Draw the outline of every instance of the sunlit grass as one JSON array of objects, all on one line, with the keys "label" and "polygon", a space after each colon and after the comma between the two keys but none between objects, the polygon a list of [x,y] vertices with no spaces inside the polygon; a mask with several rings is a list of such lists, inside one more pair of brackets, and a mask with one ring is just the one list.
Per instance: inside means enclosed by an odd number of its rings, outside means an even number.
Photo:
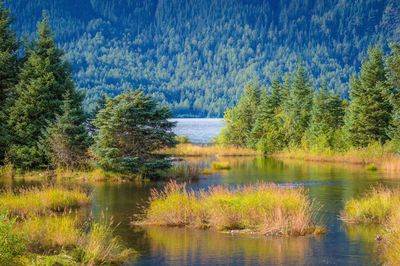
[{"label": "sunlit grass", "polygon": [[332,150],[316,151],[305,149],[296,149],[286,150],[273,154],[274,157],[281,158],[298,159],[308,161],[330,162],[334,162],[358,164],[363,164],[369,167],[375,166],[373,170],[383,170],[395,172],[396,171],[400,171],[400,157],[396,152],[392,145],[383,145],[376,143],[374,143],[365,148],[358,148],[360,149],[353,148],[347,151],[336,151]]},{"label": "sunlit grass", "polygon": [[383,187],[373,189],[361,198],[359,199],[353,199],[347,202],[343,211],[342,212],[342,219],[346,222],[364,225],[373,224],[379,225],[381,228],[382,235],[378,237],[381,239],[380,247],[382,260],[385,265],[400,265],[400,194],[400,189],[391,189]]},{"label": "sunlit grass", "polygon": [[31,251],[51,253],[63,249],[67,249],[75,246],[83,236],[81,231],[78,228],[78,219],[70,215],[60,215],[62,216],[52,215],[53,216],[35,217],[23,221],[17,228],[19,231],[24,233],[27,237]]},{"label": "sunlit grass", "polygon": [[64,188],[50,187],[45,187],[41,188],[21,189],[17,192],[7,191],[0,195],[0,209],[3,210],[9,211],[11,215],[24,217],[47,213],[50,211],[61,212],[68,209],[80,207],[89,203],[89,196],[85,193],[79,190],[69,190]]},{"label": "sunlit grass", "polygon": [[169,182],[163,191],[153,191],[150,201],[150,205],[141,224],[172,226],[186,226],[200,228],[213,228],[219,230],[238,230],[238,232],[249,232],[267,235],[278,235],[293,236],[317,233],[324,233],[322,227],[317,226],[315,219],[315,206],[308,197],[304,189],[298,188],[281,187],[271,184],[262,183],[231,189],[221,186],[212,187],[207,191],[196,193],[192,191],[187,191],[185,185],[179,185],[174,182]]},{"label": "sunlit grass", "polygon": [[194,156],[194,157],[201,156],[249,156],[260,155],[260,153],[254,150],[245,148],[241,148],[232,146],[218,145],[205,146],[190,144],[179,144],[174,148],[170,148],[159,151],[158,153],[162,154],[166,154],[172,156],[183,156],[181,157],[189,156],[187,157]]},{"label": "sunlit grass", "polygon": [[388,221],[393,213],[400,205],[400,191],[382,187],[378,187],[380,188],[375,188],[361,198],[357,199],[352,199],[346,202],[344,210],[342,212],[341,216],[344,221],[348,223],[363,224],[383,224]]}]

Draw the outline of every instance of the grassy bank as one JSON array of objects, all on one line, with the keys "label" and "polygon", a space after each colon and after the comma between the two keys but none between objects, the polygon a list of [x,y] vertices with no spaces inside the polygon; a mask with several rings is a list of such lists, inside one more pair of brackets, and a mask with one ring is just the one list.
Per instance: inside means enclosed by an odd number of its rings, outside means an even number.
[{"label": "grassy bank", "polygon": [[76,190],[69,190],[64,188],[50,187],[43,188],[21,189],[17,192],[7,191],[0,195],[0,210],[7,211],[12,215],[15,216],[25,217],[46,214],[50,212],[62,212],[73,208],[77,208],[89,204],[89,196],[84,192]]},{"label": "grassy bank", "polygon": [[104,219],[99,223],[94,223],[90,221],[85,222],[72,214],[71,210],[82,207],[90,203],[90,198],[88,194],[79,188],[69,189],[61,187],[42,187],[22,190],[15,192],[7,191],[0,194],[0,265],[88,265],[121,264],[134,257],[135,251],[125,248],[119,239],[113,236],[114,227]]},{"label": "grassy bank", "polygon": [[275,185],[262,183],[231,189],[220,186],[211,187],[208,192],[202,191],[198,193],[187,191],[185,185],[180,185],[171,181],[162,191],[153,191],[150,200],[150,205],[146,212],[144,219],[136,223],[144,225],[177,226],[185,226],[199,228],[210,228],[222,231],[243,232],[279,236],[294,236],[323,233],[324,229],[316,225],[315,217],[315,208],[304,189],[298,188],[279,187]]},{"label": "grassy bank", "polygon": [[396,153],[392,147],[388,147],[377,144],[371,145],[365,148],[355,149],[340,152],[338,151],[316,151],[300,149],[291,150],[287,150],[275,153],[271,156],[278,158],[298,159],[308,161],[333,162],[357,164],[361,164],[366,166],[366,169],[369,166],[375,165],[377,169],[394,172],[400,172],[400,156]]},{"label": "grassy bank", "polygon": [[359,199],[353,199],[347,202],[343,211],[342,210],[341,218],[347,223],[366,225],[375,224],[381,227],[381,235],[377,239],[381,240],[380,247],[383,262],[388,265],[400,265],[400,194],[400,189],[390,189],[382,187],[372,189],[372,190]]},{"label": "grassy bank", "polygon": [[179,144],[174,148],[169,148],[156,152],[160,154],[165,154],[170,156],[181,157],[191,157],[212,156],[250,156],[261,155],[261,153],[251,149],[235,147],[234,146],[214,145],[206,146],[190,144]]}]

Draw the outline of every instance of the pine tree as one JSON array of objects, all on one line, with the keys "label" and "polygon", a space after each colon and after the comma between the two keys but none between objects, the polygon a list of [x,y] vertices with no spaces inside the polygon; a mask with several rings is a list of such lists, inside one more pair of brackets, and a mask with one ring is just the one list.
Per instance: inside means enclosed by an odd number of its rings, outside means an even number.
[{"label": "pine tree", "polygon": [[387,133],[391,115],[392,109],[390,102],[390,95],[386,81],[383,57],[382,52],[380,48],[374,48],[369,51],[369,57],[362,65],[360,77],[352,77],[350,85],[350,90],[351,102],[346,119],[346,128],[348,132],[350,142],[357,147],[363,147],[375,141],[385,142],[388,138]]},{"label": "pine tree", "polygon": [[393,111],[391,119],[391,123],[390,125],[388,134],[390,138],[399,142],[400,144],[400,44],[391,44],[391,53],[387,60],[387,77],[390,88],[392,91],[391,96],[391,100]]},{"label": "pine tree", "polygon": [[327,92],[326,83],[323,83],[321,90],[314,94],[313,104],[311,113],[310,126],[307,132],[307,136],[310,147],[321,149],[334,148],[335,133],[342,127],[344,120],[344,110],[342,101],[337,93]]},{"label": "pine tree", "polygon": [[9,14],[8,10],[5,9],[2,2],[0,2],[0,166],[3,162],[5,154],[10,142],[10,138],[7,123],[8,110],[10,105],[13,92],[12,90],[17,80],[18,70],[18,64],[17,53],[19,45],[16,39],[15,34],[11,29]]},{"label": "pine tree", "polygon": [[245,87],[245,91],[237,106],[230,110],[225,116],[225,121],[227,125],[226,136],[225,138],[227,142],[234,145],[243,147],[251,145],[251,132],[255,123],[256,119],[259,101],[260,93],[259,89],[257,84],[250,85],[250,84]]},{"label": "pine tree", "polygon": [[285,113],[286,111],[287,135],[288,141],[291,146],[296,146],[300,145],[303,136],[305,132],[308,127],[310,117],[310,113],[312,105],[312,91],[304,67],[300,64],[295,74],[288,98]]},{"label": "pine tree", "polygon": [[43,20],[38,25],[38,39],[34,42],[32,50],[28,51],[28,57],[21,70],[20,79],[16,87],[16,100],[10,111],[9,126],[13,131],[14,143],[9,152],[10,159],[15,166],[22,168],[28,168],[45,167],[48,163],[47,157],[39,147],[39,141],[42,137],[48,124],[53,122],[61,112],[63,97],[67,92],[72,92],[74,88],[68,64],[62,61],[62,51],[55,47],[54,38],[49,27],[47,16],[44,14]]},{"label": "pine tree", "polygon": [[106,107],[98,113],[94,123],[98,130],[95,140],[94,151],[99,160],[100,165],[105,169],[128,174],[133,174],[138,173],[144,175],[148,175],[158,169],[168,167],[169,163],[163,159],[159,159],[153,155],[153,151],[176,145],[175,134],[171,131],[175,123],[168,121],[172,114],[170,110],[166,107],[158,107],[157,103],[150,97],[145,95],[142,91],[137,90],[127,92],[107,101]]},{"label": "pine tree", "polygon": [[91,140],[85,128],[85,122],[86,118],[82,107],[83,95],[74,91],[72,93],[67,92],[64,98],[62,106],[62,114],[57,116],[56,120],[47,128],[46,133],[41,144],[43,149],[46,153],[53,166],[57,168],[76,168],[85,166],[87,159],[87,151],[91,143]]}]

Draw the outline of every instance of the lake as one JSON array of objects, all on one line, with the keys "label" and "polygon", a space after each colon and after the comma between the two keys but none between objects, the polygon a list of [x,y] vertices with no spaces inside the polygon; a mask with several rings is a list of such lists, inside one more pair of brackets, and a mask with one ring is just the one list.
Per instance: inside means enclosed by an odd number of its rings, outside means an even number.
[{"label": "lake", "polygon": [[[374,228],[346,227],[338,218],[346,200],[360,195],[374,185],[383,184],[390,186],[399,186],[399,182],[385,177],[378,172],[369,172],[360,167],[334,164],[308,163],[296,161],[283,161],[265,158],[228,158],[232,170],[218,172],[210,176],[204,176],[189,186],[196,190],[218,184],[233,186],[264,181],[287,185],[304,186],[309,192],[311,198],[319,204],[319,219],[329,230],[326,235],[319,237],[276,238],[259,236],[241,236],[209,231],[179,228],[151,227],[134,227],[129,224],[134,215],[140,213],[148,198],[152,188],[161,188],[165,183],[115,184],[100,184],[96,186],[93,197],[94,201],[91,211],[98,218],[105,212],[120,224],[116,232],[129,246],[140,252],[140,256],[132,265],[379,265],[374,245],[376,234]],[[210,164],[214,159],[197,159],[193,158],[188,161],[194,163]]]},{"label": "lake", "polygon": [[[162,182],[116,183],[95,183],[93,190],[93,204],[83,212],[94,216],[95,221],[104,215],[114,218],[114,223],[119,225],[114,232],[129,246],[137,251],[141,255],[130,265],[294,265],[379,265],[375,243],[376,231],[371,227],[347,227],[340,221],[339,216],[346,200],[362,195],[372,186],[383,184],[391,187],[400,185],[400,181],[383,173],[367,171],[362,167],[354,165],[304,162],[291,160],[279,160],[268,158],[242,157],[238,158],[224,158],[231,166],[230,170],[216,172],[208,176],[201,176],[199,180],[190,184],[194,190],[205,189],[212,185],[222,184],[232,186],[254,183],[259,181],[272,182],[283,185],[303,186],[308,190],[310,197],[319,205],[318,218],[328,229],[328,234],[318,237],[302,237],[280,238],[245,235],[234,235],[212,231],[177,228],[131,226],[131,221],[142,212],[153,188],[161,188],[166,184]],[[208,143],[217,133],[217,129],[222,127],[222,120],[206,119],[178,119],[177,133],[187,135],[193,142]],[[209,165],[218,158],[187,158],[187,163]]]},{"label": "lake", "polygon": [[217,137],[224,126],[223,119],[203,118],[205,119],[171,119],[171,121],[177,122],[177,126],[174,130],[175,134],[187,136],[192,143],[199,144],[204,144],[211,143],[213,138]]}]

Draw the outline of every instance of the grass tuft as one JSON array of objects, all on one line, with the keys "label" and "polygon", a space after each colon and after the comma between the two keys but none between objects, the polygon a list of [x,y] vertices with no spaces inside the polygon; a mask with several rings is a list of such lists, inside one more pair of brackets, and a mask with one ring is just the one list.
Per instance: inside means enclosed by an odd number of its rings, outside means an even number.
[{"label": "grass tuft", "polygon": [[394,210],[400,206],[400,194],[398,190],[391,189],[383,187],[374,188],[360,199],[352,199],[347,202],[343,211],[342,212],[341,217],[344,221],[348,223],[359,224],[383,224],[388,221],[392,214]]},{"label": "grass tuft", "polygon": [[378,170],[377,166],[373,163],[371,163],[366,166],[366,170],[371,171],[377,171]]},{"label": "grass tuft", "polygon": [[163,191],[153,190],[150,200],[150,205],[146,212],[144,219],[137,224],[147,225],[176,226],[186,226],[200,228],[212,228],[223,231],[228,230],[242,232],[248,232],[267,235],[288,236],[296,236],[325,232],[322,228],[317,226],[315,222],[315,208],[303,188],[280,187],[272,184],[260,183],[231,189],[221,186],[212,187],[207,191],[201,191],[197,193],[193,191],[187,191],[185,184],[180,185],[172,181],[165,186]]},{"label": "grass tuft", "polygon": [[7,191],[0,195],[0,209],[9,211],[11,215],[23,217],[33,216],[50,212],[61,212],[72,208],[76,208],[85,205],[89,204],[89,197],[86,193],[79,191],[68,190],[64,188],[50,187],[44,187],[40,189],[36,188],[26,189],[21,189],[17,192]]}]

